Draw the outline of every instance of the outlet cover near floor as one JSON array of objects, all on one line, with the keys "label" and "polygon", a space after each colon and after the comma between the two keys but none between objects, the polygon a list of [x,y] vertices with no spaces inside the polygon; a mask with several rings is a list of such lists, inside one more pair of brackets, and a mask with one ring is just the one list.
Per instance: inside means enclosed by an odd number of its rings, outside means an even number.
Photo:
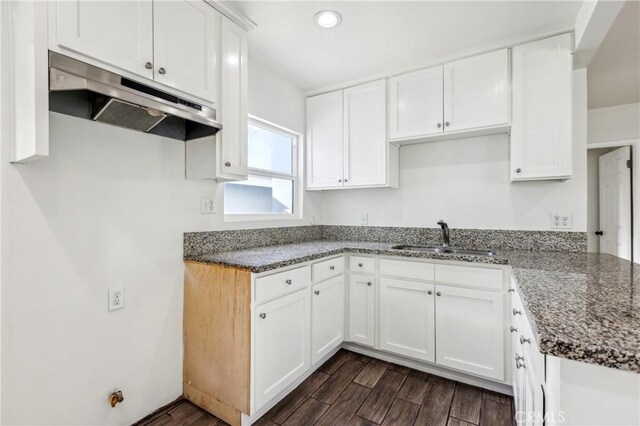
[{"label": "outlet cover near floor", "polygon": [[571,213],[561,212],[552,212],[550,216],[551,221],[550,226],[553,229],[572,229],[572,217]]},{"label": "outlet cover near floor", "polygon": [[108,307],[109,311],[113,311],[118,310],[124,308],[124,287],[118,287],[116,288],[110,288],[109,291]]}]

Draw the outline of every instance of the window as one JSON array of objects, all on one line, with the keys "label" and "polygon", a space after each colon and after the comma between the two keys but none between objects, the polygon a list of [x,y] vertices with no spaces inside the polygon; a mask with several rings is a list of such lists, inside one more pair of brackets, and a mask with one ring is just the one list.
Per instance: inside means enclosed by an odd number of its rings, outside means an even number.
[{"label": "window", "polygon": [[295,217],[299,215],[299,201],[297,172],[298,166],[298,135],[279,127],[251,117],[248,127],[248,181],[225,183],[224,188],[224,211],[226,219],[234,220],[244,220]]}]

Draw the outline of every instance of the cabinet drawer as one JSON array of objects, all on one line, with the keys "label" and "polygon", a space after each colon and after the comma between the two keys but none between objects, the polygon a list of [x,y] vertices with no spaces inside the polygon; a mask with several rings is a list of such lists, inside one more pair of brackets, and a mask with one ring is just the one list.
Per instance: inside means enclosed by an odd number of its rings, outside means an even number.
[{"label": "cabinet drawer", "polygon": [[350,269],[352,272],[371,273],[371,274],[375,272],[375,258],[370,257],[356,256],[350,256]]},{"label": "cabinet drawer", "polygon": [[292,292],[309,286],[311,277],[311,271],[309,266],[306,266],[281,272],[266,276],[256,278],[256,301],[261,301]]},{"label": "cabinet drawer", "polygon": [[382,259],[380,261],[380,274],[382,275],[405,278],[431,281],[434,280],[434,265],[429,263],[410,261]]},{"label": "cabinet drawer", "polygon": [[471,267],[447,265],[435,265],[435,281],[439,283],[452,284],[458,284],[470,287],[498,290],[502,289],[503,285],[503,271],[498,269],[491,269]]},{"label": "cabinet drawer", "polygon": [[313,282],[320,282],[332,277],[340,275],[344,273],[344,257],[341,256],[337,258],[331,259],[313,264],[312,267],[312,276]]}]

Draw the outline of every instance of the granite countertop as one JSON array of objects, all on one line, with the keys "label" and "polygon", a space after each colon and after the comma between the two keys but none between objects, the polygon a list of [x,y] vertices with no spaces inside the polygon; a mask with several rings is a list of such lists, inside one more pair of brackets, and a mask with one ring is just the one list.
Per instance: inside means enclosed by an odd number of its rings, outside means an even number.
[{"label": "granite countertop", "polygon": [[598,254],[512,250],[498,251],[496,256],[491,257],[428,253],[391,249],[392,243],[318,240],[308,242],[222,252],[185,257],[186,260],[220,264],[248,269],[255,273],[263,272],[345,252],[470,262],[511,266],[521,298],[541,352],[546,354],[640,373],[640,265],[610,255]]}]

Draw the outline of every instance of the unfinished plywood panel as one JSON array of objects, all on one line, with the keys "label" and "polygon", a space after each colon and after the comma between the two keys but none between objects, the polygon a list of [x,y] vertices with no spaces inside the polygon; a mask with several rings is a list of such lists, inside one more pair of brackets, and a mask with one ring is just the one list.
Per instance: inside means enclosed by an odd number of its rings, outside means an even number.
[{"label": "unfinished plywood panel", "polygon": [[[239,418],[239,412],[250,413],[250,372],[251,274],[248,270],[204,263],[185,262],[184,311],[184,381],[185,397],[216,415],[232,423]],[[207,404],[204,401],[216,402]]]}]

